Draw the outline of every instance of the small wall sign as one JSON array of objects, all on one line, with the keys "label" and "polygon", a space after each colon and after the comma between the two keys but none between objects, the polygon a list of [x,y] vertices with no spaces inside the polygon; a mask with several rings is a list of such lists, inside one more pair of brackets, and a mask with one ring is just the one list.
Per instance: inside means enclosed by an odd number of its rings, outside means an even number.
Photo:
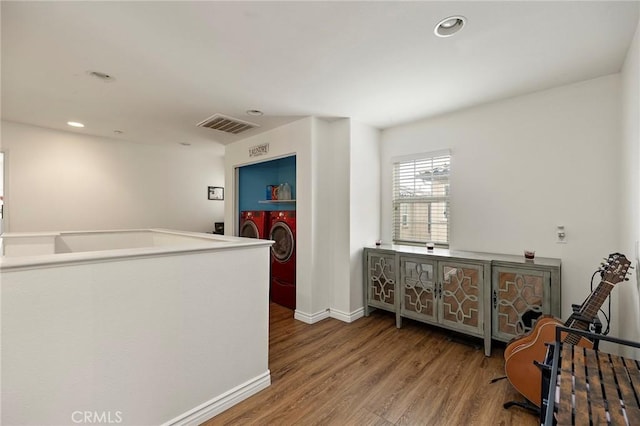
[{"label": "small wall sign", "polygon": [[268,153],[269,149],[269,143],[264,143],[266,144],[263,144],[252,147],[249,148],[249,155],[250,157],[254,157],[264,155]]},{"label": "small wall sign", "polygon": [[209,186],[208,189],[208,199],[211,200],[224,200],[224,188],[222,187],[217,187]]}]

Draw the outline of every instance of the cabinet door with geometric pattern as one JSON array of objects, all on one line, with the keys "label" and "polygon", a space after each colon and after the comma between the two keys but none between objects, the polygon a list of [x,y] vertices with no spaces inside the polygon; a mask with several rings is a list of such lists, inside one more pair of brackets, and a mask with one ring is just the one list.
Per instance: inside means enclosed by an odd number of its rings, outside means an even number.
[{"label": "cabinet door with geometric pattern", "polygon": [[550,272],[520,268],[498,267],[493,267],[492,272],[493,281],[492,302],[493,309],[492,328],[492,337],[506,342],[531,330],[536,319],[543,314],[550,314]]},{"label": "cabinet door with geometric pattern", "polygon": [[422,321],[437,323],[437,316],[438,312],[437,303],[438,290],[436,278],[436,263],[423,257],[408,257],[400,256],[400,280],[401,302],[401,315],[405,317],[411,318]]},{"label": "cabinet door with geometric pattern", "polygon": [[441,300],[440,309],[440,322],[448,327],[479,336],[483,336],[484,332],[483,322],[484,306],[484,270],[482,265],[478,265],[447,261],[440,261],[439,266],[439,274],[441,282],[440,296]]},{"label": "cabinet door with geometric pattern", "polygon": [[395,254],[389,254],[368,252],[367,259],[367,299],[368,305],[395,312],[396,310],[396,277]]}]

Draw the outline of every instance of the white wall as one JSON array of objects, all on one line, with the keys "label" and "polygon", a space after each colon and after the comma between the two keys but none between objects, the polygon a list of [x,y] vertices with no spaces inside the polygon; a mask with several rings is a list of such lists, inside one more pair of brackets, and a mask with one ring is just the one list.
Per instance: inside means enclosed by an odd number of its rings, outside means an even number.
[{"label": "white wall", "polygon": [[312,198],[312,206],[311,215],[308,219],[311,227],[311,242],[310,246],[312,267],[311,274],[303,277],[298,274],[297,286],[301,282],[307,281],[310,285],[312,309],[307,316],[296,309],[296,318],[309,322],[316,322],[328,316],[332,302],[331,296],[335,258],[332,253],[340,248],[333,246],[333,218],[329,211],[338,206],[332,201],[335,195],[333,191],[334,179],[331,173],[332,152],[331,147],[333,134],[328,122],[313,117],[310,121],[312,130],[311,147],[312,152],[311,163],[311,186],[308,190]]},{"label": "white wall", "polygon": [[5,164],[7,171],[5,206],[6,218],[5,231],[14,232],[136,228],[150,228],[154,227],[203,232],[211,231],[215,221],[222,221],[225,202],[207,200],[207,186],[224,186],[224,170],[221,152],[177,145],[175,147],[133,143],[2,121],[0,150],[6,153]]},{"label": "white wall", "polygon": [[329,256],[332,260],[331,281],[331,310],[332,316],[348,321],[352,312],[350,304],[350,225],[350,173],[351,155],[350,151],[352,119],[342,119],[331,123],[331,137],[327,140],[325,147],[330,161],[324,167],[324,174],[330,178],[329,198],[325,204],[325,215],[327,222],[325,230],[330,236]]},{"label": "white wall", "polygon": [[363,308],[363,247],[375,244],[375,240],[380,238],[380,214],[381,210],[380,199],[380,131],[352,120],[351,124],[350,167],[350,263],[350,310],[353,312]]},{"label": "white wall", "polygon": [[[327,296],[318,298],[316,288],[321,285],[316,274],[319,249],[313,221],[320,217],[315,211],[318,200],[318,196],[314,180],[314,174],[317,170],[318,156],[313,154],[314,123],[315,119],[308,117],[289,124],[225,146],[225,179],[228,184],[226,189],[225,224],[225,234],[236,235],[238,226],[236,169],[241,166],[288,156],[296,154],[296,283],[297,287],[296,304],[296,316],[306,322],[314,322],[319,318],[325,317],[328,306]],[[267,155],[251,158],[248,151],[252,146],[269,143],[269,151]]]},{"label": "white wall", "polygon": [[329,178],[328,197],[322,206],[324,211],[322,215],[325,219],[320,231],[328,235],[330,239],[327,251],[331,260],[330,316],[350,323],[363,315],[363,247],[374,243],[380,234],[380,131],[351,119],[343,119],[329,123],[330,136],[325,142],[320,144],[325,152],[322,156],[331,160],[320,168],[322,175]]},{"label": "white wall", "polygon": [[[535,249],[537,256],[562,258],[562,316],[566,319],[571,312],[570,304],[582,302],[590,292],[590,277],[605,255],[619,250],[619,214],[621,202],[619,162],[620,140],[620,76],[616,74],[481,106],[383,131],[382,142],[382,239],[391,240],[391,157],[450,148],[452,153],[451,207],[451,248],[457,249],[522,255],[523,249]],[[568,244],[556,244],[556,225],[565,225]],[[614,303],[612,328],[618,327],[617,311]]]},{"label": "white wall", "polygon": [[330,316],[349,323],[363,316],[363,247],[374,243],[380,233],[380,185],[379,130],[350,119],[342,119],[328,123],[316,119],[320,132],[315,132],[318,136],[318,143],[314,145],[318,161],[316,188],[319,192],[317,225],[318,244],[315,248],[326,255],[320,257],[318,275],[328,277],[328,296]]},{"label": "white wall", "polygon": [[[622,147],[619,157],[620,166],[622,171],[621,186],[621,195],[626,202],[621,210],[621,249],[632,262],[636,268],[633,272],[631,281],[618,287],[620,313],[619,317],[621,337],[629,340],[640,341],[640,279],[637,246],[640,238],[640,95],[640,20],[622,71]],[[640,359],[640,351],[636,351],[636,357]]]},{"label": "white wall", "polygon": [[109,412],[113,422],[95,422],[127,425],[198,424],[269,385],[268,352],[268,305],[269,247],[260,246],[232,249],[82,263],[2,271],[2,425],[71,425],[80,418],[76,411]]},{"label": "white wall", "polygon": [[[309,117],[226,146],[225,158],[227,182],[235,182],[236,167],[291,155],[297,155],[296,198],[297,221],[296,318],[306,322],[313,323],[329,316],[345,321],[352,321],[362,315],[363,306],[362,287],[362,247],[373,243],[379,237],[379,131],[346,118],[330,122],[314,117]],[[230,183],[227,189],[226,223],[234,223],[234,228],[226,226],[226,233],[236,234],[238,221],[236,188]],[[269,142],[269,153],[256,159],[249,158],[249,148]]]}]

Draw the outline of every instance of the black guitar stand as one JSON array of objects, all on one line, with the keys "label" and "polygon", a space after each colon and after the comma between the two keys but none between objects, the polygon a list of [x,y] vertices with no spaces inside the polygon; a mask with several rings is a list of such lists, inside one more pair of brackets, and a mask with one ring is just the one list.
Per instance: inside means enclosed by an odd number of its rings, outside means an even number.
[{"label": "black guitar stand", "polygon": [[[516,401],[514,400],[506,402],[502,405],[504,409],[508,409],[515,406],[522,408],[535,414],[540,417],[542,411],[536,406],[529,401],[525,399],[524,401]],[[549,371],[551,370],[550,366],[534,361],[535,365],[542,369],[546,367]],[[502,380],[507,378],[507,376],[501,376],[491,380],[490,383],[494,383]],[[543,381],[544,379],[544,372],[543,374]]]},{"label": "black guitar stand", "polygon": [[[522,408],[540,417],[542,412],[541,409],[529,401],[530,400],[525,399],[524,401],[514,401],[516,400],[509,401],[503,404],[503,409],[508,409],[514,406]],[[536,365],[541,371],[543,383],[541,390],[547,388],[548,390],[548,386],[551,369],[551,364],[547,365],[545,359],[545,363],[541,363],[537,361],[533,361],[534,365]],[[544,385],[545,379],[547,383],[547,386]]]},{"label": "black guitar stand", "polygon": [[527,410],[530,411],[538,416],[540,415],[540,408],[531,403],[527,400],[523,401],[510,401],[503,404],[503,409],[508,409],[513,406],[517,406]]}]

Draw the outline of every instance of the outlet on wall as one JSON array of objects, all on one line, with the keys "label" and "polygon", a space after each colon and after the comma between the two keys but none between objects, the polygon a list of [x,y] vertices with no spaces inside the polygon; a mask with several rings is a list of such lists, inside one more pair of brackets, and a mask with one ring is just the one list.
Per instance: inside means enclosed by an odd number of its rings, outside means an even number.
[{"label": "outlet on wall", "polygon": [[566,243],[567,239],[564,225],[557,225],[556,232],[557,240],[556,238],[556,243]]}]

